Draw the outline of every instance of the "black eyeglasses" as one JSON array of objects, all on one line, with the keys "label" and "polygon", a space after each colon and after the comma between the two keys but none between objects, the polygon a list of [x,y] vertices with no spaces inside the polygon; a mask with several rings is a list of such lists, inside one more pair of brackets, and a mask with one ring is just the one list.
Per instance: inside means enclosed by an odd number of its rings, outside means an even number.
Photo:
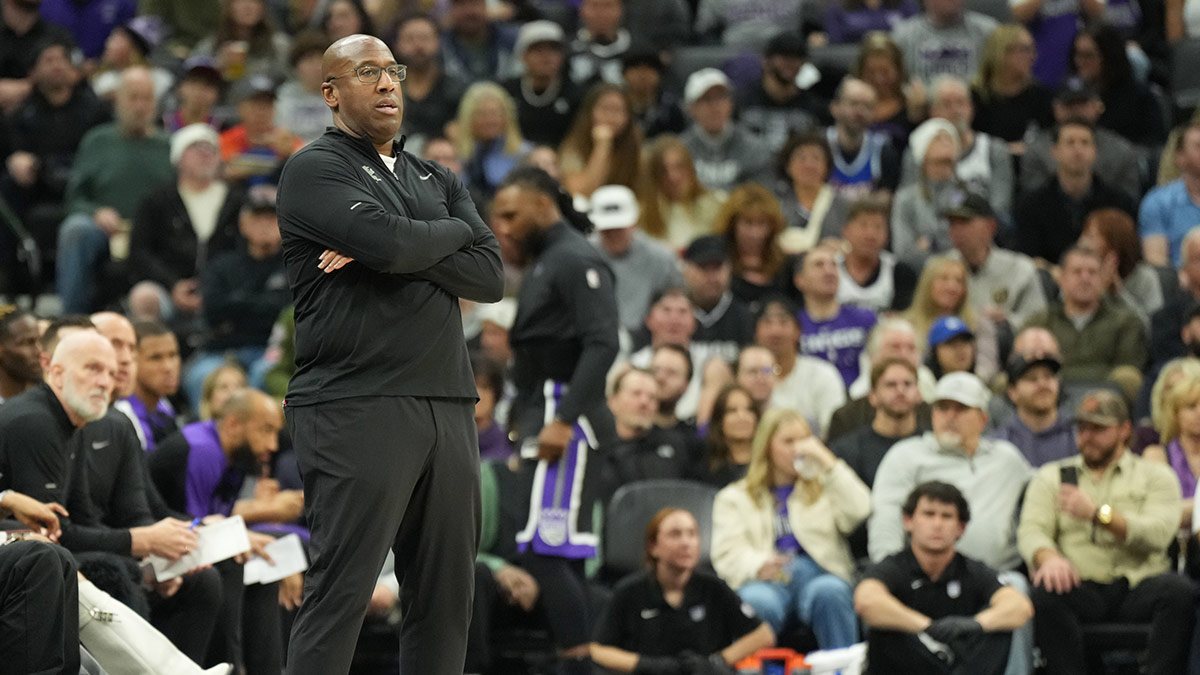
[{"label": "black eyeglasses", "polygon": [[[353,69],[352,71],[360,82],[370,84],[377,83],[385,71],[393,83],[403,81],[406,77],[407,67],[404,65],[395,64],[389,66],[383,67],[372,65],[366,65]],[[329,77],[325,82],[330,82],[338,77],[343,77],[349,73],[342,74]]]}]

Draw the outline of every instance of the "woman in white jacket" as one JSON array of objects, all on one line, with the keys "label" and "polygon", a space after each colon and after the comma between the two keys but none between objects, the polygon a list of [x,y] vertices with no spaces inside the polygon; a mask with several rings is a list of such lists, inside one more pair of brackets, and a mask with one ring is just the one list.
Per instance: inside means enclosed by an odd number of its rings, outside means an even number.
[{"label": "woman in white jacket", "polygon": [[794,410],[776,409],[765,414],[754,437],[747,477],[720,490],[714,503],[712,557],[717,574],[779,634],[787,621],[797,619],[811,626],[822,649],[850,646],[858,640],[857,622],[853,608],[851,580],[853,564],[846,538],[870,514],[870,492],[850,467],[836,457],[816,438],[802,415]]}]

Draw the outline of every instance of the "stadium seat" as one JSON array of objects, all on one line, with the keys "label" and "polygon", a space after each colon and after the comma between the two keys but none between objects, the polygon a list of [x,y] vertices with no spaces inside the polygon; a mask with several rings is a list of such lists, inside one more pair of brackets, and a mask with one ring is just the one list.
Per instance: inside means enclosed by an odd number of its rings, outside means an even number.
[{"label": "stadium seat", "polygon": [[615,581],[628,574],[642,568],[644,559],[644,530],[649,521],[661,508],[674,507],[690,510],[698,522],[701,540],[700,565],[710,566],[709,548],[712,529],[712,504],[718,489],[698,482],[682,480],[649,480],[630,483],[618,489],[606,509],[602,540],[604,567],[600,575],[607,581]]},{"label": "stadium seat", "polygon": [[1191,38],[1181,40],[1172,47],[1171,88],[1175,105],[1178,109],[1185,110],[1193,109],[1200,104],[1200,68],[1196,68],[1200,61],[1200,38]]}]

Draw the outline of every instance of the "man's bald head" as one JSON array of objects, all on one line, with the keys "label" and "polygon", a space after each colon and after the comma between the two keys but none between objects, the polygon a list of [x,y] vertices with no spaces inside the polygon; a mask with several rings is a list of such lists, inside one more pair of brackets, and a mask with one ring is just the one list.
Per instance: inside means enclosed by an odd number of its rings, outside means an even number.
[{"label": "man's bald head", "polygon": [[135,353],[137,344],[136,333],[132,323],[123,315],[109,310],[91,315],[91,320],[101,335],[109,340],[115,351],[117,362],[116,385],[114,391],[114,399],[124,398],[133,394],[136,378],[136,366]]},{"label": "man's bald head", "polygon": [[79,330],[62,337],[54,351],[47,376],[47,382],[62,404],[73,424],[77,426],[100,419],[105,414],[115,382],[117,365],[116,353],[108,339],[93,330]]},{"label": "man's bald head", "polygon": [[[392,155],[392,140],[399,132],[403,116],[403,101],[399,86],[404,74],[394,71],[389,75],[386,70],[397,65],[394,56],[384,41],[372,36],[356,34],[338,40],[326,50],[322,58],[322,93],[324,102],[333,112],[334,125],[353,136],[370,140],[380,154]],[[373,82],[360,80],[368,67],[376,69],[377,80]]]},{"label": "man's bald head", "polygon": [[1021,331],[1014,340],[1013,347],[1013,352],[1022,356],[1027,359],[1035,359],[1050,356],[1060,359],[1060,349],[1056,337],[1048,330],[1041,327],[1030,327]]},{"label": "man's bald head", "polygon": [[327,81],[331,78],[341,74],[354,66],[355,61],[372,47],[376,46],[388,49],[387,45],[380,39],[373,36],[361,34],[355,34],[341,38],[328,47],[323,55],[322,64],[322,80]]},{"label": "man's bald head", "polygon": [[281,406],[278,401],[259,390],[251,388],[243,388],[233,392],[217,413],[217,421],[223,449],[228,453],[235,454],[248,452],[261,464],[266,464],[278,448],[278,437],[284,422]]}]

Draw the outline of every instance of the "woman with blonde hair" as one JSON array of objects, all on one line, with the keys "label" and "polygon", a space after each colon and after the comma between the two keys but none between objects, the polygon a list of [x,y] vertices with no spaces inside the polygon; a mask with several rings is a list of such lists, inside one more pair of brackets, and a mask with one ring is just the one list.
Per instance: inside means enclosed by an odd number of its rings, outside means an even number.
[{"label": "woman with blonde hair", "polygon": [[466,183],[475,198],[490,201],[503,178],[532,150],[532,145],[524,140],[519,129],[515,103],[509,94],[498,84],[482,80],[471,85],[464,94],[457,111],[454,143],[457,155],[462,158]]},{"label": "woman with blonde hair", "polygon": [[918,346],[927,347],[930,328],[941,317],[954,316],[962,320],[975,336],[976,355],[974,372],[986,381],[1000,370],[1001,359],[998,350],[996,325],[985,318],[976,314],[968,301],[967,277],[968,273],[965,263],[958,259],[941,256],[929,258],[918,280],[911,307],[902,315],[914,326]]},{"label": "woman with blonde hair", "polygon": [[821,649],[845,647],[858,641],[857,619],[854,614],[851,585],[854,566],[846,537],[870,515],[870,490],[844,461],[837,459],[814,434],[799,411],[778,408],[767,412],[755,434],[747,476],[721,490],[714,501],[712,559],[715,570],[777,633],[796,618],[812,628]]},{"label": "woman with blonde hair", "polygon": [[573,195],[589,196],[596,188],[606,185],[623,185],[636,191],[639,187],[641,144],[641,130],[634,121],[632,104],[628,94],[621,86],[605,83],[594,85],[585,97],[565,138],[559,148],[559,155],[564,187]]},{"label": "woman with blonde hair", "polygon": [[1148,448],[1164,443],[1162,432],[1166,429],[1167,415],[1167,400],[1176,385],[1186,380],[1200,380],[1200,360],[1192,357],[1179,357],[1166,362],[1159,371],[1149,393],[1149,405],[1150,415],[1149,424],[1142,424],[1134,428],[1131,440],[1131,450],[1140,456]]},{"label": "woman with blonde hair", "polygon": [[1161,413],[1161,443],[1145,448],[1142,458],[1166,464],[1173,470],[1180,483],[1183,498],[1181,527],[1191,530],[1194,498],[1200,473],[1200,378],[1193,372],[1179,371],[1181,375],[1174,384],[1165,398],[1165,405]]},{"label": "woman with blonde hair", "polygon": [[247,386],[247,374],[237,362],[226,362],[215,369],[204,378],[201,391],[201,397],[198,407],[201,420],[208,420],[214,418],[234,392]]},{"label": "woman with blonde hair", "polygon": [[771,192],[757,183],[746,183],[733,190],[714,221],[714,231],[724,237],[732,265],[731,290],[735,296],[748,303],[754,303],[769,295],[786,293],[791,285],[790,267],[780,246],[779,237],[786,227],[783,214],[778,202]]},{"label": "woman with blonde hair", "polygon": [[1044,129],[1053,126],[1052,93],[1034,78],[1033,67],[1036,51],[1033,38],[1026,28],[1018,24],[1005,24],[996,28],[987,39],[978,71],[970,84],[975,113],[973,125],[976,130],[1002,139],[1009,144],[1010,152],[1020,155],[1024,150],[1023,140],[1031,124]]},{"label": "woman with blonde hair", "polygon": [[697,178],[692,156],[686,145],[675,135],[660,135],[650,144],[646,153],[642,173],[644,180],[640,196],[642,216],[641,227],[649,235],[665,242],[674,249],[682,251],[695,238],[713,233],[713,222],[727,195],[722,191],[710,191],[701,184]]}]

